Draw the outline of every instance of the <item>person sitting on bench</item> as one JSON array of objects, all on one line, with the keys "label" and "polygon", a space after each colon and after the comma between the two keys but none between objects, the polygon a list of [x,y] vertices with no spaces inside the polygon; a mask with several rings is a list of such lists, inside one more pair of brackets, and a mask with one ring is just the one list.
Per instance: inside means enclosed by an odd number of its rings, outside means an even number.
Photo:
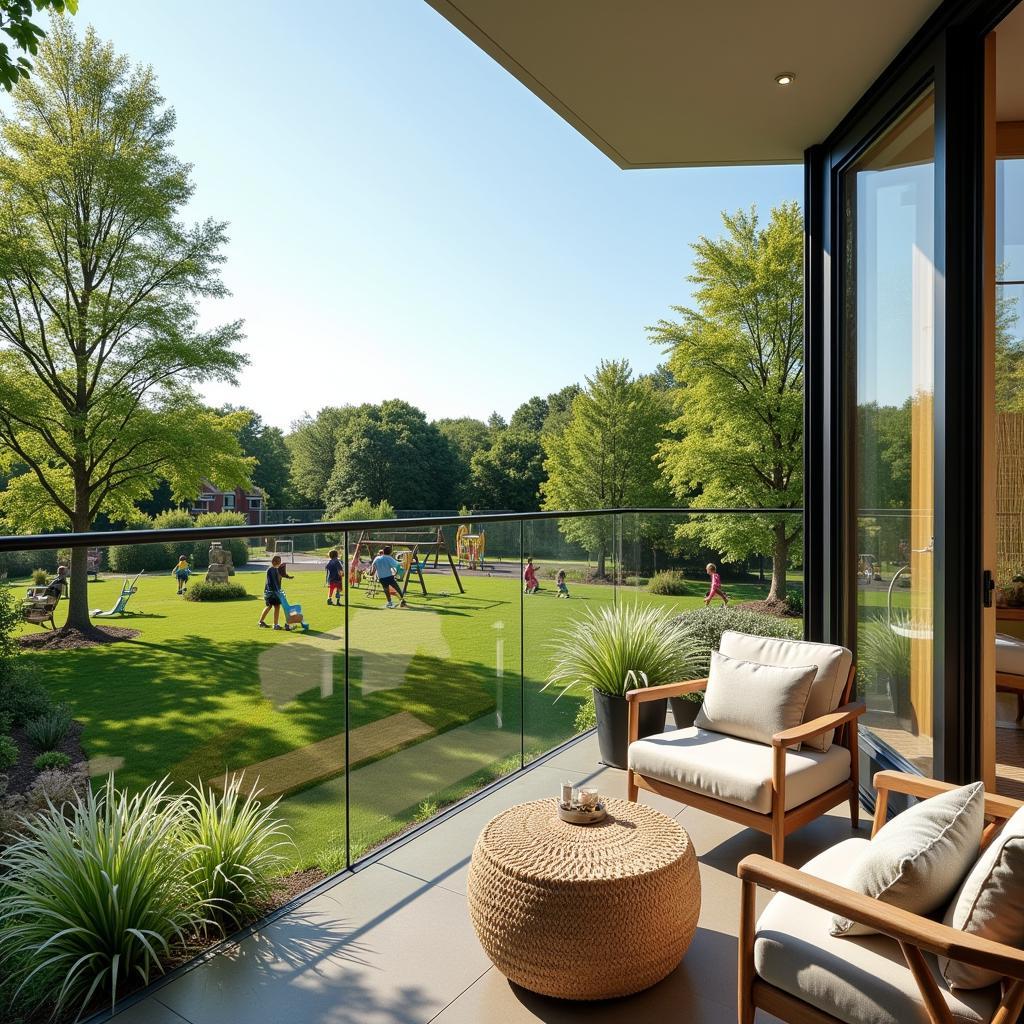
[{"label": "person sitting on bench", "polygon": [[57,566],[57,575],[47,583],[45,594],[59,599],[65,595],[67,584],[67,567],[63,565]]}]

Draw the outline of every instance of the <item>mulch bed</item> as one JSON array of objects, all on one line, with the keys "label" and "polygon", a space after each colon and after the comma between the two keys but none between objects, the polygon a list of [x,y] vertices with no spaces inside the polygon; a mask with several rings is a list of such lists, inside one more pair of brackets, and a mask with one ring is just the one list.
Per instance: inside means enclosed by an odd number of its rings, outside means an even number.
[{"label": "mulch bed", "polygon": [[[8,794],[15,794],[27,791],[38,774],[32,763],[41,752],[29,743],[22,728],[15,728],[11,734],[19,750],[18,762],[3,772],[8,778]],[[88,759],[81,745],[82,724],[74,720],[67,735],[54,749],[67,754],[70,758],[72,766]]]},{"label": "mulch bed", "polygon": [[88,648],[128,640],[140,635],[140,630],[113,626],[94,627],[86,629],[67,627],[24,635],[18,639],[19,646],[24,649],[35,650],[66,650]]},{"label": "mulch bed", "polygon": [[793,612],[784,601],[772,602],[762,600],[736,604],[732,606],[752,611],[757,613],[771,615],[776,617],[797,619],[802,618],[802,614]]}]

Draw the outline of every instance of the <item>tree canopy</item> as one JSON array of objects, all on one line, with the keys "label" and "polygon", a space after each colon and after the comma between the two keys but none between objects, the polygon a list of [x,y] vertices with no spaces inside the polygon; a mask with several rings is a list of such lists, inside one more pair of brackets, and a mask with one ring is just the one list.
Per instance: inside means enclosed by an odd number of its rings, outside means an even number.
[{"label": "tree canopy", "polygon": [[[693,289],[695,308],[673,307],[678,321],[662,320],[650,330],[654,342],[668,350],[668,367],[678,383],[672,391],[679,413],[671,426],[676,436],[661,445],[662,463],[675,495],[695,507],[799,508],[802,504],[803,432],[803,224],[797,204],[777,206],[763,227],[755,210],[723,215],[724,234],[718,239],[701,238],[694,244]],[[737,560],[755,553],[772,553],[773,571],[769,600],[783,600],[790,547],[800,534],[799,516],[733,516],[697,517],[682,530]]]},{"label": "tree canopy", "polygon": [[291,453],[282,430],[264,423],[261,416],[253,409],[228,405],[219,410],[222,415],[238,412],[246,413],[248,418],[239,431],[238,438],[243,453],[254,460],[252,472],[252,483],[264,491],[268,507],[284,508],[295,507],[291,485]]},{"label": "tree canopy", "polygon": [[314,416],[307,415],[292,425],[292,429],[286,438],[291,457],[290,475],[292,490],[297,499],[308,507],[322,507],[327,504],[326,489],[334,468],[337,446],[337,437],[340,427],[353,415],[354,407],[337,407],[329,406],[323,408]]},{"label": "tree canopy", "polygon": [[[41,44],[35,73],[15,86],[12,112],[0,117],[0,259],[5,269],[0,308],[0,457],[6,466],[24,466],[2,496],[2,513],[19,527],[88,529],[100,512],[122,519],[164,479],[179,501],[194,498],[204,477],[226,487],[248,484],[250,465],[236,439],[246,414],[218,415],[200,405],[194,387],[208,380],[234,381],[246,358],[233,347],[243,337],[240,321],[203,331],[198,330],[197,300],[227,294],[220,276],[226,225],[210,220],[189,227],[177,218],[193,192],[189,167],[172,154],[173,111],[164,107],[151,69],[133,67],[90,29],[80,41],[64,19]],[[88,627],[84,548],[73,551],[69,625]]]},{"label": "tree canopy", "polygon": [[[34,6],[40,12],[48,10],[58,15],[66,12],[73,14],[77,12],[78,0],[0,0],[0,29],[23,54],[37,54],[39,45],[46,35],[45,29],[32,20]],[[28,78],[33,66],[26,56],[13,57],[8,44],[0,43],[0,85],[10,92],[18,82]]]},{"label": "tree canopy", "polygon": [[477,509],[509,511],[535,511],[538,507],[539,488],[543,475],[543,455],[539,439],[532,434],[510,428],[496,434],[491,446],[473,456],[471,463],[471,481],[473,501]]}]

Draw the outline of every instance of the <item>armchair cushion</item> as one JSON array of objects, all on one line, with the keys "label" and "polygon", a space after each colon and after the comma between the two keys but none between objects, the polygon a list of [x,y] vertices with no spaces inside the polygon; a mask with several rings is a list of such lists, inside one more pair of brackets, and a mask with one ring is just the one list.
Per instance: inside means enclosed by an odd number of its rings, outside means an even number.
[{"label": "armchair cushion", "polygon": [[[773,750],[771,746],[701,729],[691,727],[636,741],[629,746],[628,766],[641,775],[763,814],[771,814]],[[845,747],[835,745],[827,752],[788,749],[785,756],[785,809],[791,809],[848,780],[850,775],[850,753]]]},{"label": "armchair cushion", "polygon": [[[772,897],[756,926],[754,954],[756,972],[764,981],[850,1024],[929,1024],[929,1018],[917,985],[895,940],[879,934],[850,939],[831,935],[832,913],[785,894]],[[936,960],[929,954],[924,954],[955,1022],[988,1023],[996,1009],[1001,994],[997,985],[965,992],[952,992],[942,983]],[[849,865],[870,844],[866,839],[853,838],[838,844],[807,863],[801,870],[840,884]]]},{"label": "armchair cushion", "polygon": [[[820,717],[839,707],[852,663],[852,653],[846,648],[834,645],[793,640],[760,637],[727,630],[722,634],[719,651],[730,657],[765,664],[785,666],[817,665],[817,671],[811,686],[804,714],[803,722]],[[806,741],[805,745],[824,752],[833,744],[834,730]]]},{"label": "armchair cushion", "polygon": [[[1024,947],[1024,809],[1017,811],[1004,825],[998,836],[991,842],[972,867],[945,915],[945,923],[950,926],[1019,948]],[[946,981],[955,988],[972,989],[993,984],[1000,979],[997,973],[940,957],[939,966]]]},{"label": "armchair cushion", "polygon": [[[881,828],[849,869],[842,884],[856,891],[917,914],[929,914],[947,905],[977,857],[984,825],[984,786],[979,782],[942,793],[914,805],[888,822]],[[871,934],[872,928],[836,915],[832,931],[837,936]]]},{"label": "armchair cushion", "polygon": [[694,722],[698,728],[770,745],[773,734],[802,724],[811,684],[817,672],[817,666],[782,667],[739,660],[712,650],[708,680],[703,701]]}]

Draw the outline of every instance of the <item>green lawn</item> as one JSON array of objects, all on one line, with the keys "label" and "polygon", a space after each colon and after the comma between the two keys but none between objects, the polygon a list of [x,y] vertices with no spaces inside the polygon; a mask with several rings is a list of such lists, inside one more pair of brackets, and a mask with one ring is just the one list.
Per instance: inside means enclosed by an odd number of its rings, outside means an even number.
[{"label": "green lawn", "polygon": [[[413,721],[418,735],[364,751],[346,780],[341,747],[337,748],[337,768],[288,789],[280,810],[294,828],[297,864],[333,863],[344,839],[344,795],[348,784],[353,848],[367,849],[437,807],[518,766],[523,716],[527,759],[572,736],[580,695],[555,700],[554,691],[543,692],[554,632],[587,609],[612,603],[616,592],[609,586],[573,585],[571,601],[555,599],[553,585],[524,600],[521,627],[519,578],[466,576],[462,595],[449,575],[427,574],[429,597],[410,592],[409,610],[388,610],[363,589],[350,592],[350,727]],[[290,601],[301,603],[312,628],[307,634],[257,629],[263,574],[239,572],[235,578],[252,595],[246,601],[198,604],[178,598],[172,577],[143,577],[130,605],[138,614],[114,622],[141,630],[134,640],[85,650],[29,653],[45,683],[84,725],[83,744],[97,771],[114,770],[120,783],[135,789],[167,775],[178,784],[215,778],[344,735],[344,608],[328,607],[320,573],[302,572],[286,585]],[[695,580],[687,597],[664,598],[622,588],[618,597],[682,609],[700,606],[706,584]],[[122,581],[106,578],[89,586],[92,607],[110,607]],[[742,600],[763,596],[763,586],[730,585],[732,597]],[[264,767],[261,778],[273,777],[273,769]]]}]

